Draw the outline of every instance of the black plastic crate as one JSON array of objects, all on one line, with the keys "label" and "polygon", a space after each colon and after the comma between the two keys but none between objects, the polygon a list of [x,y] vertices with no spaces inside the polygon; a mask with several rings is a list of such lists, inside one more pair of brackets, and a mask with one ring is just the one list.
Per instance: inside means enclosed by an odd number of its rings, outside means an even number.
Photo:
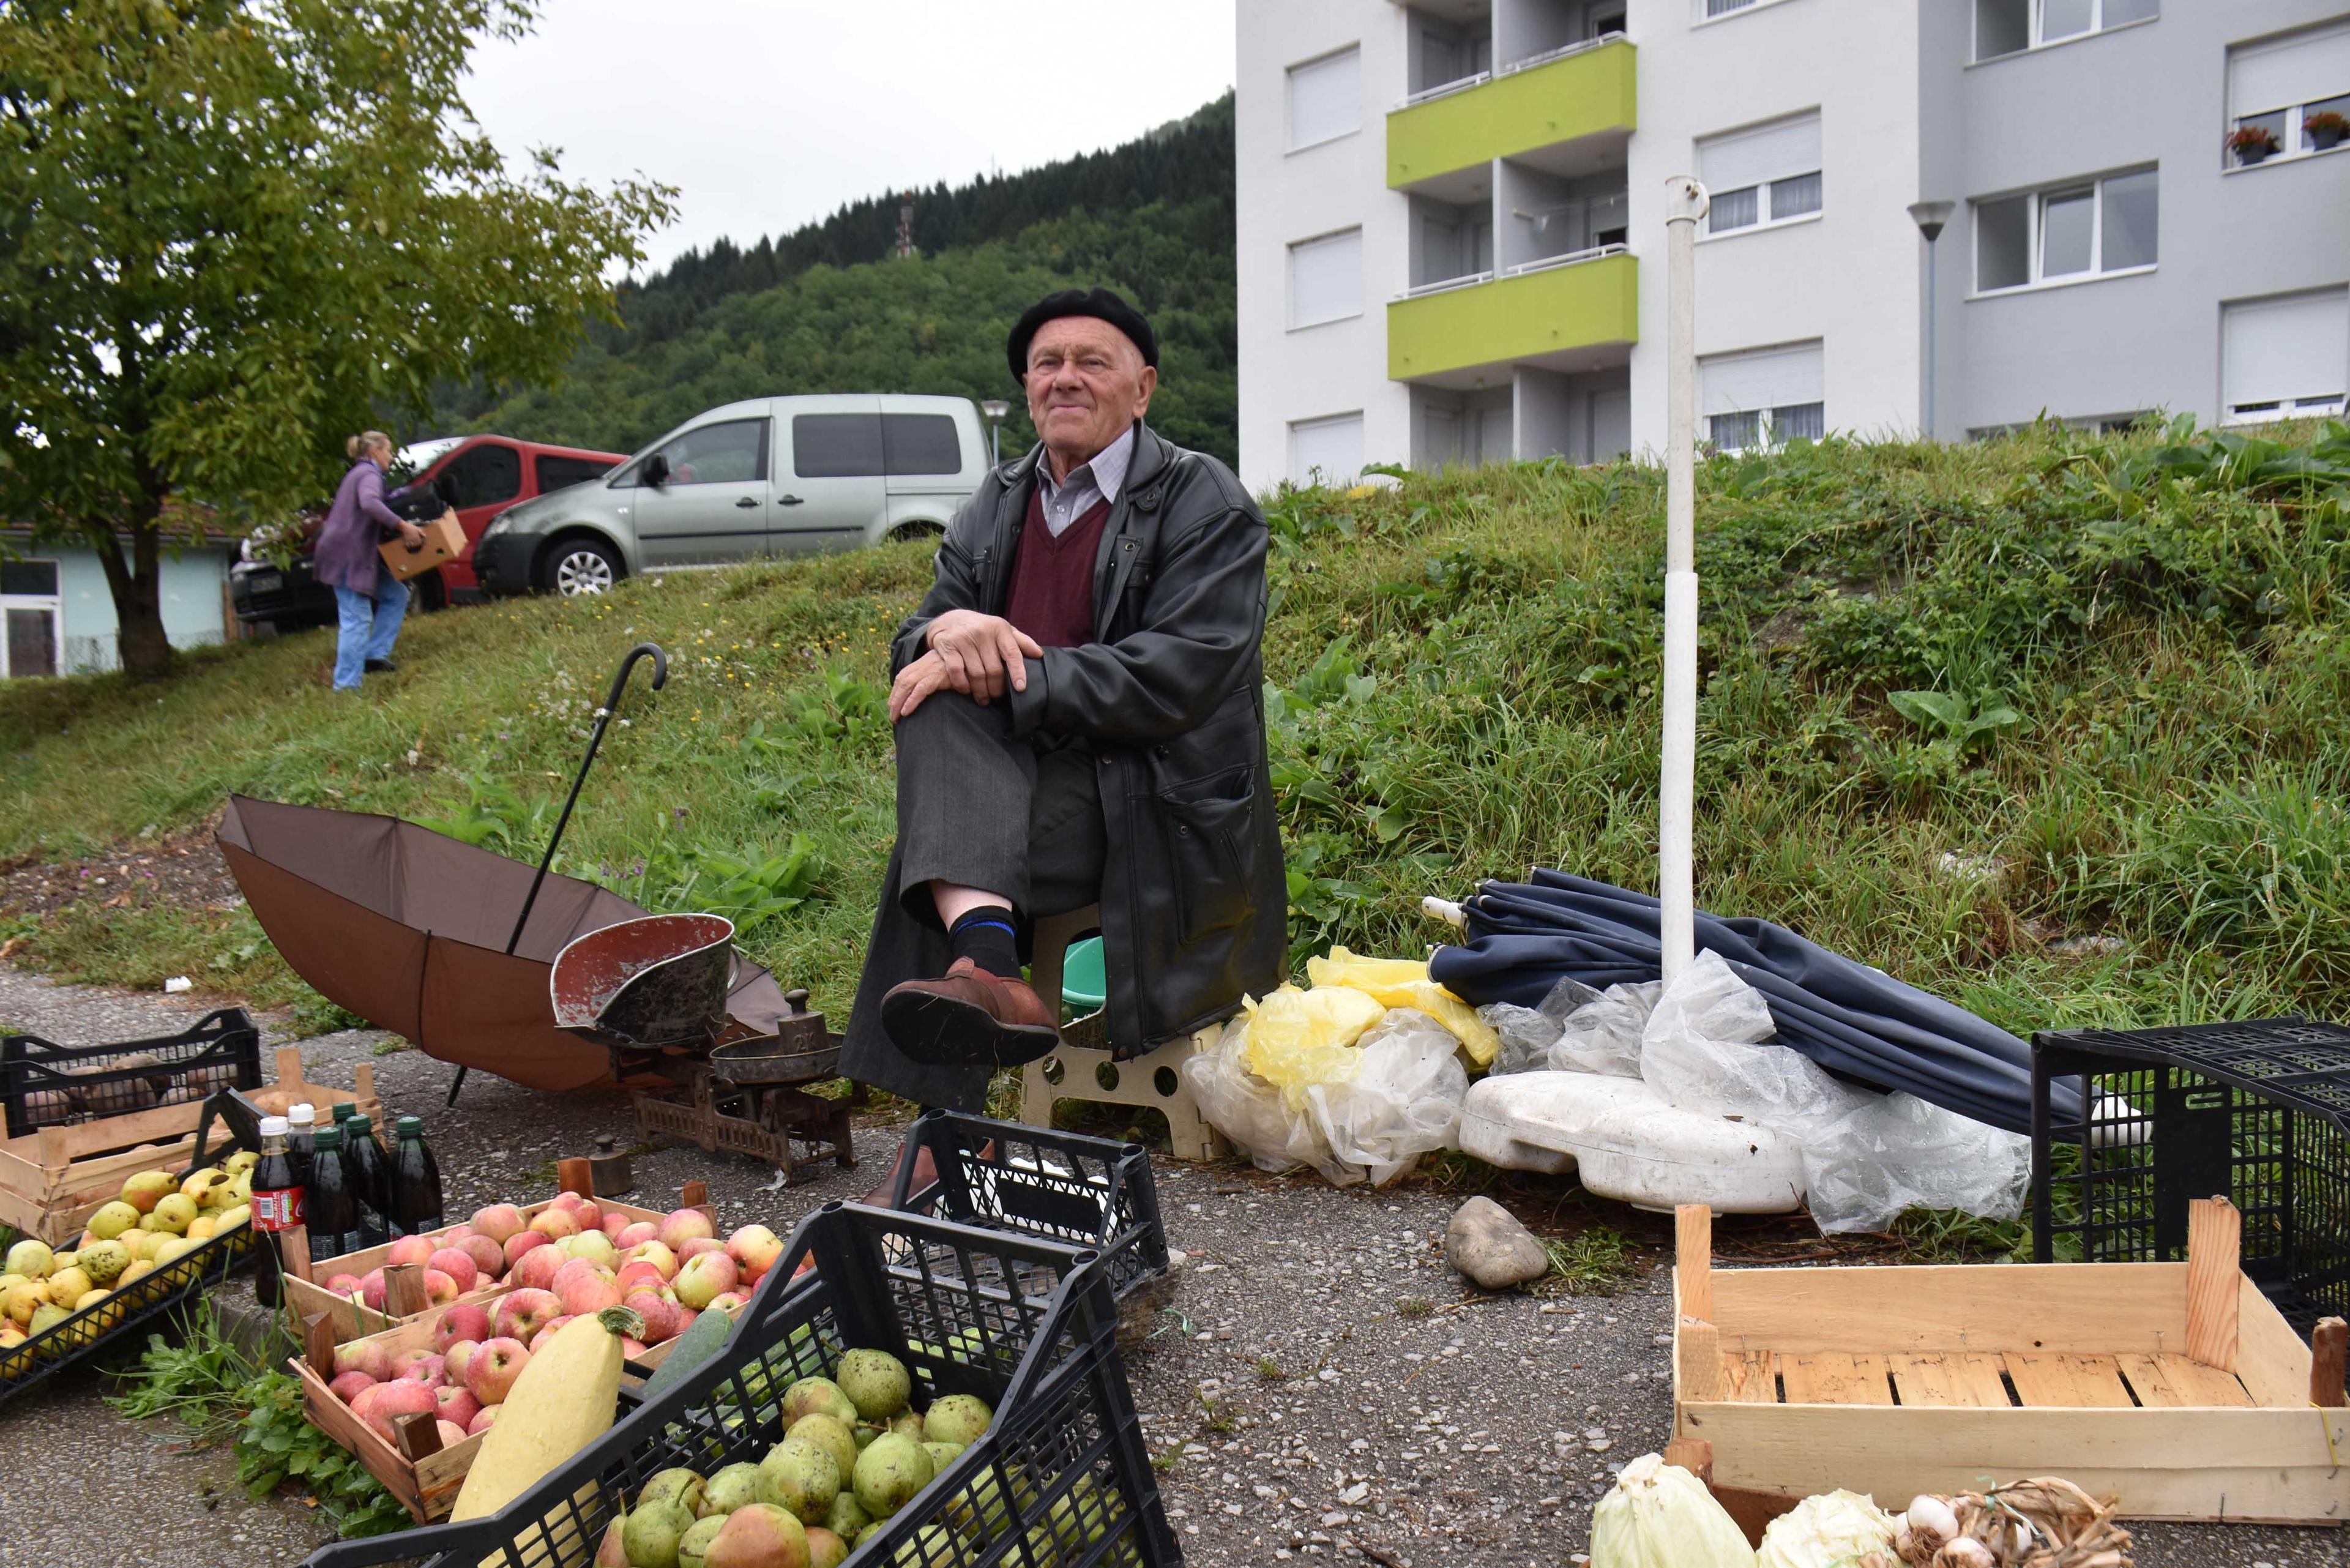
[{"label": "black plastic crate", "polygon": [[991,1428],[848,1558],[849,1564],[905,1568],[1089,1568],[1097,1563],[1158,1568],[1182,1561],[1160,1500],[1115,1338],[1118,1310],[1097,1251],[898,1211],[832,1202],[804,1220],[715,1355],[493,1517],[322,1547],[305,1568],[407,1563],[433,1568],[587,1568],[608,1523],[654,1472],[681,1465],[708,1474],[731,1462],[757,1460],[784,1436],[779,1399],[797,1377],[825,1375],[846,1348],[885,1348],[907,1364],[920,1403],[951,1393],[976,1394],[996,1410]]},{"label": "black plastic crate", "polygon": [[0,1036],[0,1096],[8,1137],[21,1137],[39,1127],[130,1114],[161,1105],[201,1102],[221,1090],[255,1090],[263,1085],[259,1031],[242,1008],[217,1009],[180,1034],[90,1046],[64,1046],[27,1033]]},{"label": "black plastic crate", "polygon": [[[1147,1149],[1142,1146],[938,1109],[924,1112],[908,1129],[894,1180],[890,1207],[986,1229],[1036,1236],[1099,1251],[1119,1300],[1169,1268],[1168,1245]],[[929,1151],[937,1179],[916,1190],[916,1154]]]},{"label": "black plastic crate", "polygon": [[[2350,1028],[2297,1017],[2135,1031],[2080,1030],[2040,1033],[2033,1037],[2033,1238],[2036,1261],[2176,1261],[2185,1258],[2190,1199],[2227,1195],[2242,1213],[2242,1268],[2305,1337],[2319,1317],[2350,1314]],[[2067,1078],[2084,1081],[2083,1111],[2069,1118],[2052,1105],[2052,1085]]]},{"label": "black plastic crate", "polygon": [[[252,1249],[254,1236],[248,1222],[203,1241],[200,1245],[127,1285],[117,1288],[106,1300],[11,1347],[0,1348],[0,1407],[114,1341],[126,1339],[221,1282]],[[178,1172],[182,1179],[236,1147],[258,1149],[257,1108],[232,1090],[208,1096],[193,1159]],[[215,1146],[210,1143],[211,1123],[217,1116],[227,1128],[227,1138]]]}]

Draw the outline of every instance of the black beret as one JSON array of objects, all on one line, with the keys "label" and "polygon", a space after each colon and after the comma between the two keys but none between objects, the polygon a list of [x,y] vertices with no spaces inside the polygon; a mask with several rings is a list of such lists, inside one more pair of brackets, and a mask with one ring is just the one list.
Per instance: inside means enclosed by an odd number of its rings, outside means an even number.
[{"label": "black beret", "polygon": [[1026,310],[1014,326],[1007,342],[1007,358],[1015,379],[1024,380],[1028,349],[1035,334],[1047,322],[1063,317],[1084,317],[1097,318],[1116,327],[1136,344],[1147,366],[1157,367],[1159,351],[1154,332],[1143,316],[1116,293],[1098,288],[1088,291],[1072,289],[1055,292]]}]

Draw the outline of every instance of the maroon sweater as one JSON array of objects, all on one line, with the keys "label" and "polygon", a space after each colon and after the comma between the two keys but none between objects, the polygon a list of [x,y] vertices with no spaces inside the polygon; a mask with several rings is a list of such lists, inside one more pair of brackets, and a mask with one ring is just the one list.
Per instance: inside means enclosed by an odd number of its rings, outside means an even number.
[{"label": "maroon sweater", "polygon": [[1094,567],[1102,531],[1112,506],[1107,500],[1098,501],[1055,537],[1045,523],[1040,489],[1033,489],[1016,553],[1003,614],[1006,620],[1045,648],[1071,648],[1095,641],[1092,595]]}]

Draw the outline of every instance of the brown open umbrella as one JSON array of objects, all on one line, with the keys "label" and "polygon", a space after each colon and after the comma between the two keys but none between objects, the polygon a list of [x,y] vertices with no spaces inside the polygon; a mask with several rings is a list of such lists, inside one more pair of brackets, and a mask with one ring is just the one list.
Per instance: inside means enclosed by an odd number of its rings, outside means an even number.
[{"label": "brown open umbrella", "polygon": [[[632,902],[584,880],[547,874],[510,954],[505,949],[532,886],[534,867],[397,818],[232,796],[216,839],[258,921],[288,964],[321,995],[381,1028],[404,1036],[432,1057],[550,1091],[610,1084],[607,1050],[556,1027],[548,987],[552,961],[573,938],[648,914]],[[764,968],[743,960],[727,998],[731,1016],[765,1033],[791,1012],[778,983]]]}]

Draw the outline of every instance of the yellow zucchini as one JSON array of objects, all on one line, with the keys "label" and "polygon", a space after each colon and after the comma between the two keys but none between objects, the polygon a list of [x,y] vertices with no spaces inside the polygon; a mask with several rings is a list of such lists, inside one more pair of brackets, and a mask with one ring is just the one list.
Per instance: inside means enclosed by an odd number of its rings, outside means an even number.
[{"label": "yellow zucchini", "polygon": [[451,1517],[453,1522],[496,1513],[612,1427],[624,1358],[622,1337],[642,1333],[642,1319],[629,1308],[615,1307],[576,1319],[560,1329],[543,1350],[535,1354],[515,1380],[496,1422],[489,1429],[461,1489]]}]

